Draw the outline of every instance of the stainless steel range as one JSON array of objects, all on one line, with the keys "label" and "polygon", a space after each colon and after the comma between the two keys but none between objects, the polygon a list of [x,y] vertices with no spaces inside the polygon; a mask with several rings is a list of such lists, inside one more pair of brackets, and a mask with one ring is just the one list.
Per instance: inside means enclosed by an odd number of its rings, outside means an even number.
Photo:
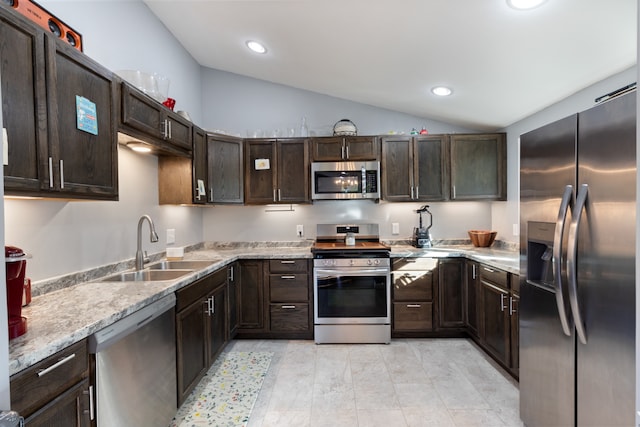
[{"label": "stainless steel range", "polygon": [[391,307],[390,248],[380,242],[378,224],[317,224],[317,240],[311,250],[314,256],[314,335],[316,343],[389,343],[391,336],[390,313]]}]

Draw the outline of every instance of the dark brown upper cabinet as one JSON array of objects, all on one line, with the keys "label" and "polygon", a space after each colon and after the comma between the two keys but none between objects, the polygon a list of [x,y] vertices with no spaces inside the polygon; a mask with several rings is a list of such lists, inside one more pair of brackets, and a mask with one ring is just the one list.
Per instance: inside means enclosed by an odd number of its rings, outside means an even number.
[{"label": "dark brown upper cabinet", "polygon": [[116,200],[118,196],[117,167],[116,91],[113,74],[80,52],[8,9],[0,8],[0,58],[3,112],[3,125],[7,132],[8,157],[4,166],[5,194],[67,198]]},{"label": "dark brown upper cabinet", "polygon": [[207,139],[208,151],[208,182],[209,184],[207,197],[210,203],[223,204],[242,204],[244,201],[244,177],[243,140],[239,138],[224,135],[214,134],[209,134]]},{"label": "dark brown upper cabinet", "polygon": [[450,135],[450,192],[452,200],[506,200],[507,191],[506,172],[506,134],[502,133],[494,134],[456,134]]},{"label": "dark brown upper cabinet", "polygon": [[190,157],[192,148],[192,123],[188,120],[175,113],[157,101],[126,82],[122,82],[120,87],[121,95],[121,113],[119,130],[124,133],[147,142],[157,151],[162,154]]},{"label": "dark brown upper cabinet", "polygon": [[310,203],[310,168],[308,144],[307,139],[298,138],[280,140],[270,139],[251,139],[245,141],[245,204],[251,204],[306,203]]},{"label": "dark brown upper cabinet", "polygon": [[448,196],[447,189],[446,160],[448,136],[444,135],[426,135],[424,136],[385,136],[381,138],[382,150],[382,199],[392,202],[398,202],[413,201],[411,202],[445,200]]},{"label": "dark brown upper cabinet", "polygon": [[336,161],[359,160],[379,160],[380,156],[380,146],[377,136],[350,136],[348,137],[338,136],[332,137],[317,137],[311,139],[312,153],[312,157],[313,161]]}]

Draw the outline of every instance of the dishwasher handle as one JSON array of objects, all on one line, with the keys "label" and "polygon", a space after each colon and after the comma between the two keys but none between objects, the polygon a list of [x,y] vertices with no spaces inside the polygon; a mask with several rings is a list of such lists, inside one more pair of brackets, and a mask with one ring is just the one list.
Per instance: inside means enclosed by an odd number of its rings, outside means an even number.
[{"label": "dishwasher handle", "polygon": [[89,337],[89,349],[90,353],[94,354],[102,351],[118,341],[149,323],[175,306],[176,302],[175,294],[171,293],[163,298],[117,321],[111,325],[100,330]]}]

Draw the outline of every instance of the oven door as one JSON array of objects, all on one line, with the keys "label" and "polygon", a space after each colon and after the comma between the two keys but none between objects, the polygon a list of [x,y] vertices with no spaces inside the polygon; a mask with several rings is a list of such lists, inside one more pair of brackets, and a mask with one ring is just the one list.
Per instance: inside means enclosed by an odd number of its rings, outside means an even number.
[{"label": "oven door", "polygon": [[350,268],[328,269],[315,267],[314,272],[314,323],[318,325],[343,324],[390,324],[390,268]]}]

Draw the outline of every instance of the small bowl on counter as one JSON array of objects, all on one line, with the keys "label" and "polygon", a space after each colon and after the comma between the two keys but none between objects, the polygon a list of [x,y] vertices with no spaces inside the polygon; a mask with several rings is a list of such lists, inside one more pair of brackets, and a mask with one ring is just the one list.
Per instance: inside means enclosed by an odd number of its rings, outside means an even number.
[{"label": "small bowl on counter", "polygon": [[493,243],[498,232],[493,231],[477,230],[469,230],[468,233],[472,243],[476,247],[490,247]]}]

